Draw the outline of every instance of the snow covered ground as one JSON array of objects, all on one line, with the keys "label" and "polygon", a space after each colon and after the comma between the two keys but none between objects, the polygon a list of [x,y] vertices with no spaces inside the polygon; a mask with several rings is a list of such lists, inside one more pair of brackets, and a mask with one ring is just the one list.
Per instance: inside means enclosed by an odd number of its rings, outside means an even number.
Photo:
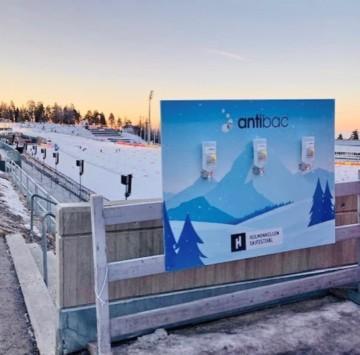
[{"label": "snow covered ground", "polygon": [[146,354],[150,355],[161,354],[176,355],[180,354],[197,355],[209,355],[250,354],[255,355],[286,354],[302,355],[307,354],[317,355],[324,354],[360,354],[360,338],[357,333],[360,326],[360,307],[349,301],[340,301],[332,296],[319,299],[316,299],[228,318],[168,332],[160,328],[155,333],[141,337],[130,343],[121,345],[114,349],[114,354],[135,355]]},{"label": "snow covered ground", "polygon": [[[133,174],[133,181],[131,199],[161,198],[162,194],[161,169],[161,155],[160,148],[156,146],[137,147],[122,145],[106,141],[102,141],[80,135],[77,131],[70,130],[65,133],[58,133],[48,129],[43,131],[37,127],[35,128],[23,126],[18,126],[13,128],[31,136],[41,136],[51,141],[47,146],[47,155],[45,161],[48,165],[55,167],[53,154],[56,143],[59,147],[60,152],[58,170],[69,176],[76,181],[79,181],[79,169],[76,165],[76,159],[83,159],[85,165],[82,180],[83,185],[111,200],[120,200],[124,199],[124,187],[120,182],[121,175]],[[42,155],[39,148],[36,157],[42,161]]]},{"label": "snow covered ground", "polygon": [[335,181],[338,182],[342,182],[355,181],[360,179],[360,165],[356,165],[355,164],[351,165],[336,165],[335,170]]},{"label": "snow covered ground", "polygon": [[14,190],[13,186],[3,173],[0,172],[0,231],[7,233],[23,231],[29,227],[30,216],[28,211],[19,197],[19,194]]}]

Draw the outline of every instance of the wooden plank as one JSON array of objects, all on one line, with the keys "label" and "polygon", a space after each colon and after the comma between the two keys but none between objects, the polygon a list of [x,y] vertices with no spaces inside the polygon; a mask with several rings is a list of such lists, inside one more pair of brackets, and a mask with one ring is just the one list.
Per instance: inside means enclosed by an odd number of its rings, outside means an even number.
[{"label": "wooden plank", "polygon": [[[156,255],[147,257],[109,263],[109,282],[140,277],[149,275],[162,273],[165,272],[164,255]],[[353,225],[336,227],[336,241],[340,241],[348,239],[360,238],[360,224],[355,224]]]},{"label": "wooden plank", "polygon": [[109,282],[140,277],[149,275],[162,273],[165,272],[165,259],[164,255],[156,255],[147,257],[116,262],[108,263],[109,271]]},{"label": "wooden plank", "polygon": [[305,293],[334,287],[360,281],[360,268],[358,266],[348,269],[334,272],[323,275],[312,276],[301,279],[239,291],[232,293],[176,305],[111,319],[111,336],[114,337],[122,335],[141,332],[147,330],[179,324],[183,324],[187,322],[206,317],[242,309],[285,298]]},{"label": "wooden plank", "polygon": [[352,195],[359,195],[360,193],[360,181],[351,181],[353,182],[337,183],[335,185],[335,195],[336,197]]},{"label": "wooden plank", "polygon": [[360,238],[360,224],[354,224],[350,225],[338,226],[336,228],[336,242],[343,241],[343,240]]},{"label": "wooden plank", "polygon": [[335,204],[335,209],[336,213],[343,212],[356,212],[357,210],[357,196],[355,195],[349,195],[351,196],[346,196],[336,197]]},{"label": "wooden plank", "polygon": [[[307,249],[297,250],[279,254],[269,255],[226,263],[206,266],[198,269],[190,269],[178,272],[155,274],[155,275],[113,282],[109,286],[109,295],[111,300],[127,298],[191,288],[234,282],[318,269],[357,263],[355,240],[345,240],[335,244]],[[75,256],[73,260],[66,258],[64,266],[64,281],[63,288],[65,295],[62,307],[70,307],[95,303],[94,292],[88,292],[94,289],[91,239],[90,235],[77,235],[64,237],[64,254],[68,256]],[[108,261],[136,259],[145,256],[158,255],[163,252],[162,239],[162,232],[160,228],[150,230],[146,228],[128,232],[113,232],[107,234],[108,250]],[[69,291],[74,285],[73,279],[77,280],[76,290]],[[84,255],[89,250],[90,254]]]},{"label": "wooden plank", "polygon": [[349,225],[358,223],[358,213],[357,211],[355,212],[337,213],[336,212],[335,218],[336,226],[343,225]]},{"label": "wooden plank", "polygon": [[111,355],[110,329],[109,318],[109,306],[107,260],[107,254],[105,228],[103,213],[103,196],[92,195],[90,200],[91,208],[92,241],[93,249],[94,271],[95,284],[96,306],[97,328],[97,341],[99,348],[99,354]]},{"label": "wooden plank", "polygon": [[161,200],[158,201],[146,203],[135,203],[124,204],[120,206],[109,206],[104,209],[104,217],[106,225],[110,225],[126,223],[133,222],[138,222],[151,220],[162,219],[162,212],[163,204]]}]

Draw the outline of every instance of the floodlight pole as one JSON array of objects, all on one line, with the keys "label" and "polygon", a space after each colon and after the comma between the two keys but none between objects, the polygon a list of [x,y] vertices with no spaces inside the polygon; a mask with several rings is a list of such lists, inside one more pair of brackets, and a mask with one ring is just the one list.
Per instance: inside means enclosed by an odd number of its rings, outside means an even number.
[{"label": "floodlight pole", "polygon": [[148,116],[147,133],[147,143],[149,144],[151,140],[151,99],[152,101],[154,91],[152,89],[149,94],[149,99]]}]

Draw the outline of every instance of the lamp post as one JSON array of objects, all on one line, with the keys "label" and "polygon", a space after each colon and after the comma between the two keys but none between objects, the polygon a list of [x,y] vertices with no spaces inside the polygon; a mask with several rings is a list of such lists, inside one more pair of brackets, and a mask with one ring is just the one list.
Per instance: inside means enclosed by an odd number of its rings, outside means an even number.
[{"label": "lamp post", "polygon": [[41,183],[43,179],[43,172],[45,168],[46,151],[46,148],[42,148],[41,150],[43,161],[43,169],[41,173]]},{"label": "lamp post", "polygon": [[78,160],[76,160],[76,166],[79,167],[79,197],[81,200],[81,189],[82,187],[81,182],[81,178],[84,172],[84,160],[80,159]]},{"label": "lamp post", "polygon": [[151,140],[151,99],[152,101],[154,91],[152,89],[149,94],[149,107],[147,127],[147,143],[149,144]]}]

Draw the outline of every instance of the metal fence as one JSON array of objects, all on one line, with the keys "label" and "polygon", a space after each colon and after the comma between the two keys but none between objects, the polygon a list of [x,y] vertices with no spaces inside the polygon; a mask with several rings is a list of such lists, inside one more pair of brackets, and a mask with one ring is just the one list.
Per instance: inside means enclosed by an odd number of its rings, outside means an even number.
[{"label": "metal fence", "polygon": [[46,164],[42,164],[41,162],[26,153],[22,155],[23,161],[33,168],[37,169],[42,174],[47,177],[68,192],[75,196],[81,201],[85,202],[90,200],[90,196],[96,193],[80,184],[64,174]]},{"label": "metal fence", "polygon": [[0,141],[0,151],[2,154],[3,155],[2,160],[7,161],[13,161],[21,165],[21,158],[19,153],[16,149],[9,145],[5,142],[1,140]]},{"label": "metal fence", "polygon": [[[55,214],[56,210],[55,205],[60,203],[42,187],[28,174],[15,163],[12,161],[7,161],[5,168],[11,179],[25,197],[27,201],[28,208],[31,209],[31,197],[35,194],[44,198],[45,199],[38,198],[34,199],[33,206],[34,210],[33,211],[34,215],[39,216],[49,213]],[[55,232],[55,223],[52,219],[48,219],[48,232]],[[46,201],[47,200],[53,201],[53,203]]]}]

